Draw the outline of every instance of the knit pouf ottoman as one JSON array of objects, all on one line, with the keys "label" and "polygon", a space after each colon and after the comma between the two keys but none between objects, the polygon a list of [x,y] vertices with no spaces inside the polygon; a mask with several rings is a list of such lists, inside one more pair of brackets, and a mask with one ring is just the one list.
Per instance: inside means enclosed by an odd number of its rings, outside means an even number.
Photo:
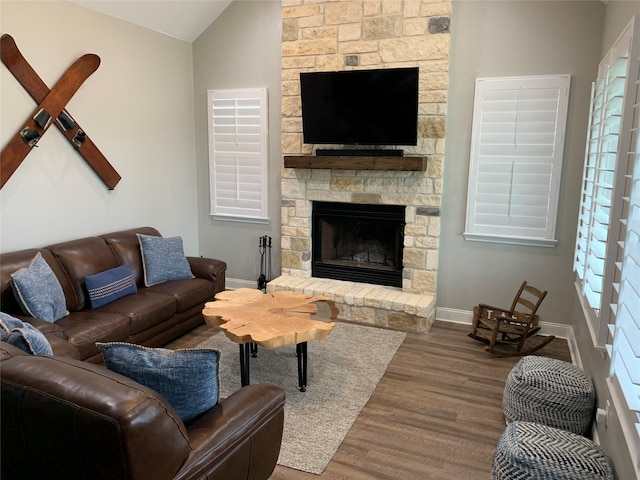
[{"label": "knit pouf ottoman", "polygon": [[528,421],[542,424],[582,435],[589,435],[595,410],[596,394],[594,385],[589,375],[583,370],[567,362],[539,356],[526,356],[519,360],[507,376],[503,397],[503,411],[506,422],[521,421]]},{"label": "knit pouf ottoman", "polygon": [[544,425],[528,422],[513,422],[508,425],[499,439],[493,460],[491,480],[586,480],[615,479],[613,468],[605,452],[598,446],[586,437]]}]

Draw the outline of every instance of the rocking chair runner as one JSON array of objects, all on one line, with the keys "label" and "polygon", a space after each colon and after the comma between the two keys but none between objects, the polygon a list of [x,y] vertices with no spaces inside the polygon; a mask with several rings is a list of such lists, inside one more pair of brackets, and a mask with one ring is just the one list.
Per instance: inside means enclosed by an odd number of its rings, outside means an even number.
[{"label": "rocking chair runner", "polygon": [[488,345],[484,348],[489,352],[498,356],[512,356],[529,354],[542,348],[554,340],[556,336],[539,336],[535,334],[539,331],[537,311],[547,293],[529,285],[524,281],[520,287],[509,309],[484,304],[480,304],[474,307],[474,313],[472,331],[467,335]]}]

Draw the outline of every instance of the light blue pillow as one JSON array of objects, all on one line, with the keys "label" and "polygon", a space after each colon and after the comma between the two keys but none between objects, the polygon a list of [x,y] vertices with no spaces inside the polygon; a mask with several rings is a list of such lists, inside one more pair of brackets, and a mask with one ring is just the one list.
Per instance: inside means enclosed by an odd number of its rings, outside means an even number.
[{"label": "light blue pillow", "polygon": [[0,312],[0,340],[8,343],[17,347],[29,354],[38,355],[53,355],[51,347],[43,333],[33,326],[3,312]]},{"label": "light blue pillow", "polygon": [[217,404],[219,400],[219,363],[220,351],[215,349],[183,349],[173,350],[161,348],[151,348],[123,342],[95,343],[101,349],[106,367],[110,370],[123,375],[159,393],[172,405],[184,422],[188,422]]},{"label": "light blue pillow", "polygon": [[69,313],[66,307],[66,300],[60,283],[48,264],[39,252],[38,252],[28,267],[20,269],[11,274],[11,283],[14,294],[25,315],[51,322],[56,321]]},{"label": "light blue pillow", "polygon": [[126,264],[95,274],[86,276],[85,283],[90,300],[91,308],[94,309],[108,304],[122,297],[136,293],[137,289],[132,271],[128,265]]},{"label": "light blue pillow", "polygon": [[170,237],[168,238],[141,234],[137,234],[140,243],[144,275],[144,281],[146,286],[150,286],[170,280],[185,279],[194,277],[191,271],[190,266],[184,254],[183,245],[181,237]]}]

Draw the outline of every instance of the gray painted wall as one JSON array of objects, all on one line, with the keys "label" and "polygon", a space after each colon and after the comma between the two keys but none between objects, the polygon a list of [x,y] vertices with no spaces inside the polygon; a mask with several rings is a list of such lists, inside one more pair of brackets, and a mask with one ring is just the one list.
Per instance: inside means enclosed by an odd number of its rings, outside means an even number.
[{"label": "gray painted wall", "polygon": [[[542,321],[570,324],[573,293],[572,263],[591,83],[597,73],[605,5],[599,1],[572,2],[502,1],[454,1],[453,5],[448,124],[447,129],[437,299],[438,307],[470,311],[476,303],[485,302],[508,306],[523,279],[550,292],[539,311]],[[532,75],[537,74],[571,74],[571,88],[556,233],[559,244],[552,248],[519,246],[466,241],[463,237],[466,211],[466,199],[475,79],[479,77]]]},{"label": "gray painted wall", "polygon": [[[223,13],[193,44],[196,129],[196,148],[199,238],[201,254],[227,260],[228,265],[227,278],[250,281],[249,287],[254,286],[259,274],[260,262],[258,244],[260,236],[267,235],[273,238],[272,260],[274,277],[280,274],[280,186],[281,156],[280,138],[281,60],[281,5],[279,1],[235,1]],[[206,90],[230,88],[250,88],[267,86],[269,102],[269,171],[270,225],[214,220],[210,217],[207,116]]]},{"label": "gray painted wall", "polygon": [[[446,161],[445,168],[438,294],[438,307],[467,310],[480,301],[508,305],[516,286],[525,279],[550,291],[540,311],[542,321],[568,324],[574,328],[580,363],[592,376],[596,385],[599,406],[604,408],[610,397],[606,383],[609,365],[608,358],[593,347],[575,291],[572,265],[591,83],[596,77],[598,64],[635,12],[640,14],[640,1],[549,2],[454,1],[452,25],[451,71]],[[559,245],[552,249],[466,242],[461,236],[464,229],[474,81],[476,77],[511,75],[550,74],[571,73],[572,81],[557,228]],[[600,424],[597,430],[598,440],[613,459],[619,478],[635,478],[616,412],[612,407],[607,428]]]}]

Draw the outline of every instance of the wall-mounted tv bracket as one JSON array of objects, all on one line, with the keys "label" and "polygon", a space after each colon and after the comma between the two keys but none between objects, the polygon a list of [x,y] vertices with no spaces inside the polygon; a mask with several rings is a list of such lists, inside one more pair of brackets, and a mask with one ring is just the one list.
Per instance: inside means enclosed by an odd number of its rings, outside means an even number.
[{"label": "wall-mounted tv bracket", "polygon": [[[51,124],[55,125],[101,179],[109,189],[114,189],[121,177],[69,113],[63,108],[80,86],[98,67],[100,63],[99,57],[92,54],[86,55],[77,60],[67,71],[51,91],[22,55],[11,36],[5,33],[0,39],[0,56],[4,64],[35,101],[39,104],[35,114],[2,151],[0,155],[0,189],[3,186]],[[17,136],[20,140],[21,145],[17,143],[10,148]],[[79,61],[82,66],[76,66]]]}]

